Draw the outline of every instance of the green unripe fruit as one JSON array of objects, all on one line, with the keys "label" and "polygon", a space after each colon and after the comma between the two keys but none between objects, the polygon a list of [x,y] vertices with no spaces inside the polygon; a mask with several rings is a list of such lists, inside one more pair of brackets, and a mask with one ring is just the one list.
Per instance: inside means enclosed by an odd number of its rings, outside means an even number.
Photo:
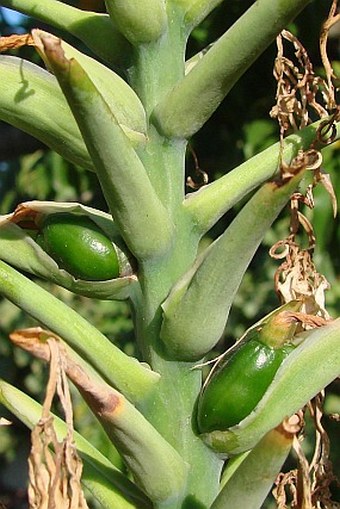
[{"label": "green unripe fruit", "polygon": [[213,370],[200,395],[197,408],[197,420],[199,433],[205,434],[217,431],[225,431],[238,424],[253,411],[264,395],[283,361],[294,348],[291,341],[296,331],[297,323],[296,313],[301,307],[302,301],[291,301],[266,317],[246,334],[244,338],[221,359]]},{"label": "green unripe fruit", "polygon": [[244,343],[227,359],[210,379],[200,398],[198,406],[198,425],[200,433],[206,433],[217,430],[226,430],[242,421],[252,411],[263,396],[273,379],[284,358],[288,355],[292,348],[288,345],[277,350],[266,345],[255,339]]},{"label": "green unripe fruit", "polygon": [[64,269],[76,278],[91,281],[102,281],[117,278],[119,275],[119,261],[116,250],[110,239],[105,234],[89,217],[68,213],[57,213],[47,216],[37,237],[36,241],[56,262],[60,268]]}]

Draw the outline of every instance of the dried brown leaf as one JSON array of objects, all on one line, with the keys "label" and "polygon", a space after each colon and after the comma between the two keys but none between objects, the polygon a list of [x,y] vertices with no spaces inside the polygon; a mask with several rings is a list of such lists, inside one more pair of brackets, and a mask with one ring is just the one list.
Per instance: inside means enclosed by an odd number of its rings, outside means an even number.
[{"label": "dried brown leaf", "polygon": [[338,8],[338,4],[337,0],[333,0],[328,16],[322,27],[320,37],[320,52],[322,61],[326,74],[327,78],[328,96],[328,102],[327,106],[329,111],[331,111],[336,108],[335,91],[333,81],[336,77],[327,53],[327,45],[329,33],[330,29],[338,22],[340,21],[340,14],[337,12]]},{"label": "dried brown leaf", "polygon": [[337,199],[331,179],[330,175],[326,173],[320,172],[319,182],[320,182],[330,196],[333,212],[334,219],[337,215]]},{"label": "dried brown leaf", "polygon": [[33,38],[32,38],[31,34],[12,34],[14,35],[0,37],[0,52],[4,52],[10,50],[17,49],[24,46],[34,46]]}]

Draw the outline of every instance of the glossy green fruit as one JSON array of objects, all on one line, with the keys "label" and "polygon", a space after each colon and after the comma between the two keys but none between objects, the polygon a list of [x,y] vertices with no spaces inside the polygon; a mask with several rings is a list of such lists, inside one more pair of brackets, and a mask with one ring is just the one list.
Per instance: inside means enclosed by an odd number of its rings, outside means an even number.
[{"label": "glossy green fruit", "polygon": [[225,431],[238,424],[253,411],[264,395],[284,359],[288,356],[294,347],[291,342],[296,331],[297,323],[297,317],[296,312],[301,309],[302,301],[294,300],[282,306],[265,317],[246,333],[236,346],[229,350],[216,365],[201,392],[198,403],[197,419],[199,432],[205,434],[215,431]]},{"label": "glossy green fruit", "polygon": [[37,237],[36,241],[56,262],[60,268],[64,269],[76,278],[91,281],[102,281],[117,278],[119,275],[119,262],[116,250],[111,241],[97,225],[89,217],[68,213],[57,213],[47,216]]},{"label": "glossy green fruit", "polygon": [[223,431],[239,423],[252,411],[263,396],[273,379],[282,362],[292,349],[290,344],[278,349],[270,347],[255,339],[251,339],[243,344],[230,355],[212,375],[200,397],[198,405],[198,426],[200,433],[207,433],[217,430]]}]

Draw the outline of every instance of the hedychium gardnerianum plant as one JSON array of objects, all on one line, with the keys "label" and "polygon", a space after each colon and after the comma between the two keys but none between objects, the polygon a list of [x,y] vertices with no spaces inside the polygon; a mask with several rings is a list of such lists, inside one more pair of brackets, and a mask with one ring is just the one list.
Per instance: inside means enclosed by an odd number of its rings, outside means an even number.
[{"label": "hedychium gardnerianum plant", "polygon": [[[308,188],[309,153],[340,137],[336,115],[304,127],[205,187],[185,197],[184,163],[187,140],[201,128],[249,66],[310,0],[258,0],[207,50],[185,62],[186,43],[193,29],[221,2],[217,0],[106,0],[107,15],[85,12],[55,0],[45,0],[43,5],[33,0],[0,0],[0,5],[19,10],[78,37],[102,62],[87,56],[51,34],[37,29],[28,36],[13,36],[0,42],[3,49],[30,43],[37,49],[48,70],[14,56],[0,56],[0,118],[36,136],[65,158],[96,173],[111,214],[73,204],[28,201],[0,220],[0,293],[50,330],[18,331],[11,339],[37,357],[49,360],[46,337],[59,341],[66,373],[76,386],[121,454],[132,476],[130,481],[78,434],[74,439],[85,466],[83,480],[104,508],[230,509],[238,506],[253,508],[260,507],[291,447],[296,422],[280,425],[285,418],[295,413],[338,375],[340,368],[338,319],[312,331],[295,346],[296,323],[305,323],[300,314],[279,309],[283,345],[267,339],[277,332],[277,323],[266,317],[250,335],[268,330],[258,345],[276,359],[272,368],[255,374],[264,384],[257,400],[250,401],[246,417],[225,427],[205,428],[205,413],[197,422],[197,401],[202,389],[202,370],[198,368],[218,341],[226,325],[229,311],[246,269],[269,227],[296,190]],[[131,300],[137,343],[144,363],[126,355],[81,316],[18,271],[23,271],[92,298]],[[95,247],[91,255],[98,259],[98,233],[112,244],[117,270],[101,281],[78,266],[83,239],[78,227],[87,224],[86,244]],[[0,401],[30,427],[34,427],[41,415],[41,406],[3,380],[0,387]],[[256,190],[227,229],[215,242],[198,254],[200,240],[232,206]],[[51,230],[58,223],[68,226],[71,255],[65,254],[60,239],[64,226]],[[221,483],[221,473],[227,457],[239,458],[225,473]],[[236,383],[235,398],[252,397],[243,392],[241,383]],[[232,356],[232,363],[243,366],[246,349],[240,348],[243,358]],[[281,356],[275,352],[290,343],[292,351]],[[66,425],[56,420],[57,431],[61,436]],[[325,125],[333,132],[324,140]],[[119,66],[123,79],[111,69]],[[253,475],[254,467],[264,476]]]}]

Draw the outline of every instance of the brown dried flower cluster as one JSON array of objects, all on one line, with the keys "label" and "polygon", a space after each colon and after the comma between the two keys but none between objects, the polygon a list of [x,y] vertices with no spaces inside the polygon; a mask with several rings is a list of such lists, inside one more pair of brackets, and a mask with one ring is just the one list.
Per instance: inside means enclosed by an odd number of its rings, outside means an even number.
[{"label": "brown dried flower cluster", "polygon": [[[60,509],[88,509],[81,485],[82,462],[77,453],[73,437],[73,413],[67,378],[59,350],[59,342],[51,336],[47,341],[50,352],[50,374],[43,409],[42,417],[32,431],[31,438],[31,450],[29,458],[29,483],[28,492],[30,509],[48,509],[54,507]],[[67,435],[59,442],[54,426],[53,417],[50,412],[52,401],[56,393],[57,394],[65,414],[65,418],[67,426]]]},{"label": "brown dried flower cluster", "polygon": [[[327,52],[327,41],[330,28],[340,20],[337,0],[333,0],[329,15],[322,27],[320,38],[320,51],[326,79],[316,76],[307,52],[298,39],[287,31],[283,31],[277,40],[278,52],[274,70],[277,86],[276,104],[271,111],[271,116],[277,119],[279,124],[281,148],[280,161],[281,179],[288,178],[294,171],[294,166],[304,164],[306,168],[313,171],[312,181],[303,192],[295,193],[290,199],[290,232],[286,238],[277,242],[270,250],[270,254],[273,258],[283,260],[274,277],[275,289],[282,303],[297,299],[303,300],[304,306],[302,312],[322,320],[330,320],[325,303],[325,291],[330,287],[326,277],[318,272],[313,261],[313,254],[316,240],[311,222],[300,210],[301,206],[314,207],[313,189],[319,184],[323,185],[329,194],[332,202],[334,215],[338,212],[335,195],[329,175],[322,170],[322,155],[317,148],[330,142],[336,134],[336,123],[340,118],[340,108],[336,103],[334,81],[335,76]],[[303,433],[295,439],[293,448],[297,457],[297,468],[279,475],[273,493],[279,509],[333,509],[340,508],[340,504],[332,501],[330,485],[338,482],[334,475],[329,457],[330,445],[328,436],[322,425],[324,393],[322,393],[309,403],[303,412],[308,411],[314,426],[315,434],[313,458],[308,460],[301,446]],[[315,120],[315,116],[321,120],[316,135],[315,141],[307,151],[300,153],[288,164],[282,158],[285,137],[288,133],[300,130]],[[295,58],[294,62],[284,54],[284,41],[293,44]],[[301,247],[297,237],[302,232],[307,239],[307,246]],[[305,328],[309,328],[309,324],[305,323]]]}]

